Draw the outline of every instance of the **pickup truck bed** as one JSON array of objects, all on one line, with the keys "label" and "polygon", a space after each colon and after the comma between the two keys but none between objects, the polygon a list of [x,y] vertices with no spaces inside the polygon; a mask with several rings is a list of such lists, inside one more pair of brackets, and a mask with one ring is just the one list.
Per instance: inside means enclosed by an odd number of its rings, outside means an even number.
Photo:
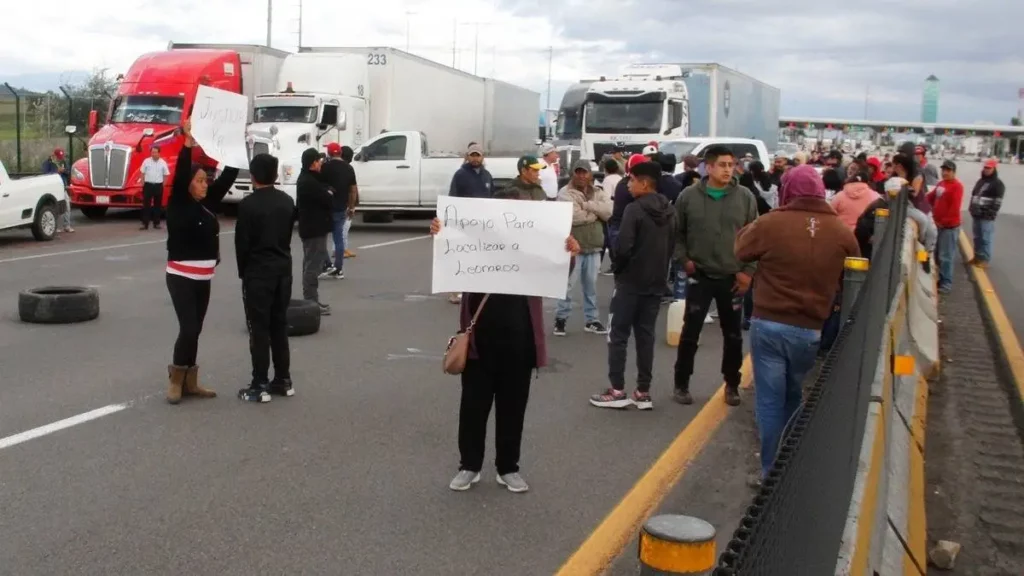
[{"label": "pickup truck bed", "polygon": [[69,208],[63,179],[57,174],[28,177],[15,180],[10,177],[2,162],[0,162],[0,230],[21,229],[30,229],[37,240],[44,241],[52,240],[56,236],[59,226],[57,217]]}]

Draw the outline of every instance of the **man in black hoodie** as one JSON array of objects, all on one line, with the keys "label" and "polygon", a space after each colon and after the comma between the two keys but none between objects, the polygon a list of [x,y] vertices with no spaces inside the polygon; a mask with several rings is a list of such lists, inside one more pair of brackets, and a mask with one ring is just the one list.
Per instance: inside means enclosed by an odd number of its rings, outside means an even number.
[{"label": "man in black hoodie", "polygon": [[[292,262],[290,250],[295,210],[295,203],[287,194],[273,187],[278,173],[278,159],[267,154],[257,154],[250,162],[249,168],[254,191],[239,204],[235,230],[235,247],[239,276],[242,280],[243,300],[250,339],[250,350],[252,361],[252,380],[250,386],[239,391],[239,399],[254,402],[270,402],[271,395],[290,396],[294,395],[290,374],[290,356],[287,328],[287,311],[292,289]],[[272,356],[275,375],[273,382],[269,381],[269,369]]]},{"label": "man in black hoodie", "polygon": [[[651,410],[653,406],[649,390],[652,378],[656,322],[665,288],[665,274],[671,260],[675,243],[675,211],[667,198],[658,192],[658,185],[662,175],[661,167],[655,162],[643,162],[632,167],[628,187],[635,200],[626,207],[619,230],[617,247],[613,254],[613,269],[616,287],[611,301],[608,362],[611,387],[603,393],[592,396],[590,401],[594,406],[609,408],[626,408],[632,403],[642,410]],[[634,333],[638,366],[637,387],[631,398],[624,393],[627,349],[630,331]]]},{"label": "man in black hoodie", "polygon": [[991,257],[992,246],[995,232],[995,220],[1000,209],[1005,192],[1005,185],[998,176],[997,170],[998,160],[990,159],[984,163],[981,176],[973,189],[969,209],[973,225],[973,240],[975,257],[970,264],[983,268],[987,267]]},{"label": "man in black hoodie", "polygon": [[332,214],[334,205],[332,192],[322,179],[320,173],[324,158],[315,148],[309,148],[302,153],[301,161],[303,166],[296,182],[296,194],[298,213],[298,228],[303,247],[303,275],[302,279],[303,299],[319,303],[321,315],[330,315],[330,307],[319,300],[318,291],[318,279],[328,258],[327,239],[333,228],[333,219]]}]

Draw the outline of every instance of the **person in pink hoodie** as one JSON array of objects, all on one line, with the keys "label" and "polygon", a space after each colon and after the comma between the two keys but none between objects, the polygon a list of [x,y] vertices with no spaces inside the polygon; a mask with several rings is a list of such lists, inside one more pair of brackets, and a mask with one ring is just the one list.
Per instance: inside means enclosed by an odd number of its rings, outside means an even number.
[{"label": "person in pink hoodie", "polygon": [[856,222],[870,204],[879,198],[879,194],[871,187],[866,176],[860,173],[854,173],[848,179],[842,190],[831,199],[830,203],[842,222],[853,231],[856,226]]}]

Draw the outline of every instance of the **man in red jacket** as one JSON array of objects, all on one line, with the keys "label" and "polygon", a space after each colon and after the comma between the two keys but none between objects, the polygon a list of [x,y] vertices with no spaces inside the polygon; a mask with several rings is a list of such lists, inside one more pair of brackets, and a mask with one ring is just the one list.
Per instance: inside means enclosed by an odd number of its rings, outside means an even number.
[{"label": "man in red jacket", "polygon": [[939,292],[945,294],[951,290],[952,284],[953,267],[961,222],[961,210],[964,190],[962,183],[956,178],[956,166],[954,162],[947,160],[941,164],[941,179],[934,190],[928,194],[927,199],[933,208],[932,215],[938,229],[938,235],[936,249],[936,258],[939,269]]}]

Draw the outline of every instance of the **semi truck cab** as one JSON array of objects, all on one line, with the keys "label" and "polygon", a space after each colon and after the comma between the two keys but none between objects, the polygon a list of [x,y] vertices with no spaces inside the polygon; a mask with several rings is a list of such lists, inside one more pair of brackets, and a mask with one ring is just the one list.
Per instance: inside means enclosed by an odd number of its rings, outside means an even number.
[{"label": "semi truck cab", "polygon": [[617,146],[623,147],[627,154],[640,153],[647,143],[687,137],[689,130],[689,98],[681,67],[676,65],[651,65],[637,64],[624,67],[617,78],[609,80],[603,77],[589,86],[583,112],[582,155],[598,163]]}]

